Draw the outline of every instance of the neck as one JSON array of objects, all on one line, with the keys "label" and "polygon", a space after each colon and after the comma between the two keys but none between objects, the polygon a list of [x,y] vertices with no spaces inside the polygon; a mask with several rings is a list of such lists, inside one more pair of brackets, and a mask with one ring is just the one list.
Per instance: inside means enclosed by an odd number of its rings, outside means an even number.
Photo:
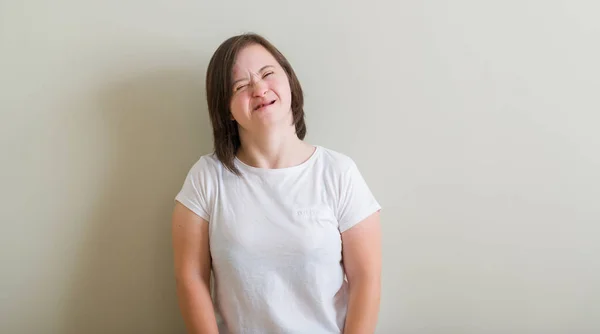
[{"label": "neck", "polygon": [[298,138],[295,132],[295,126],[287,127],[281,129],[274,129],[258,134],[248,133],[240,129],[240,134],[241,146],[237,154],[238,158],[248,165],[259,168],[267,168],[271,169],[292,167],[300,164],[308,159],[314,151],[314,147],[304,142]]}]

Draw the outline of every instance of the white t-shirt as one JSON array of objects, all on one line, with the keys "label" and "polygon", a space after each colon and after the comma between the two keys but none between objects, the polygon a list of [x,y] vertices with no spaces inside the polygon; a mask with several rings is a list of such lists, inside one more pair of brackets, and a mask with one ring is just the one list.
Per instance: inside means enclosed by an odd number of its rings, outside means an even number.
[{"label": "white t-shirt", "polygon": [[214,278],[214,303],[221,333],[341,333],[345,322],[348,294],[342,262],[341,232],[345,231],[381,208],[372,194],[352,159],[340,153],[318,146],[312,156],[301,165],[279,169],[266,169],[251,167],[235,158],[235,163],[243,175],[239,177],[227,170],[214,153],[203,156],[191,169],[176,199],[209,223],[209,236]]}]

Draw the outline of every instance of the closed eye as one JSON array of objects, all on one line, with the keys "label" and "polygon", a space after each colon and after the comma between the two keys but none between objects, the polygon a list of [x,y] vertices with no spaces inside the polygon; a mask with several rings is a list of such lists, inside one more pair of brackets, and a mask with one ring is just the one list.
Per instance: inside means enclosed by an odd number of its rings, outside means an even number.
[{"label": "closed eye", "polygon": [[236,92],[248,86],[248,84],[242,84],[244,85],[240,85],[235,88],[234,91],[236,91]]},{"label": "closed eye", "polygon": [[272,71],[268,71],[270,72],[266,72],[263,76],[263,78],[264,78],[273,74],[275,73]]}]

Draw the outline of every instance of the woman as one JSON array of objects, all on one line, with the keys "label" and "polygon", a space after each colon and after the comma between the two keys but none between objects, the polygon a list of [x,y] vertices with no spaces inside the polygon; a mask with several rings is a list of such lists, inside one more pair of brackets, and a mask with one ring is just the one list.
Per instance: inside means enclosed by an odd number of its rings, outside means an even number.
[{"label": "woman", "polygon": [[[303,142],[306,131],[304,118],[302,89],[292,68],[284,56],[263,37],[252,33],[230,38],[221,44],[210,60],[206,78],[207,97],[214,138],[215,152],[201,157],[189,172],[181,190],[177,195],[172,224],[176,278],[180,307],[190,333],[374,333],[379,307],[381,259],[380,248],[379,206],[352,159],[342,154]],[[214,298],[211,298],[211,269],[214,277]]]}]

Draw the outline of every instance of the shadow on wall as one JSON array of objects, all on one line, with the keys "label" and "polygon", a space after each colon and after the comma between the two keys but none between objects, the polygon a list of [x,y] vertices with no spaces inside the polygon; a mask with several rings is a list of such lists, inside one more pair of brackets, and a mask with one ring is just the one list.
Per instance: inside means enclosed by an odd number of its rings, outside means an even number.
[{"label": "shadow on wall", "polygon": [[68,284],[62,334],[96,333],[183,333],[184,329],[177,305],[174,283],[170,223],[174,197],[179,190],[190,167],[200,156],[212,150],[212,136],[205,100],[204,76],[196,69],[154,69],[150,72],[110,84],[99,92],[98,101],[107,132],[103,139],[110,143],[108,161],[101,161],[105,169],[106,181],[87,220],[82,222],[85,238],[78,252],[74,278]]}]

